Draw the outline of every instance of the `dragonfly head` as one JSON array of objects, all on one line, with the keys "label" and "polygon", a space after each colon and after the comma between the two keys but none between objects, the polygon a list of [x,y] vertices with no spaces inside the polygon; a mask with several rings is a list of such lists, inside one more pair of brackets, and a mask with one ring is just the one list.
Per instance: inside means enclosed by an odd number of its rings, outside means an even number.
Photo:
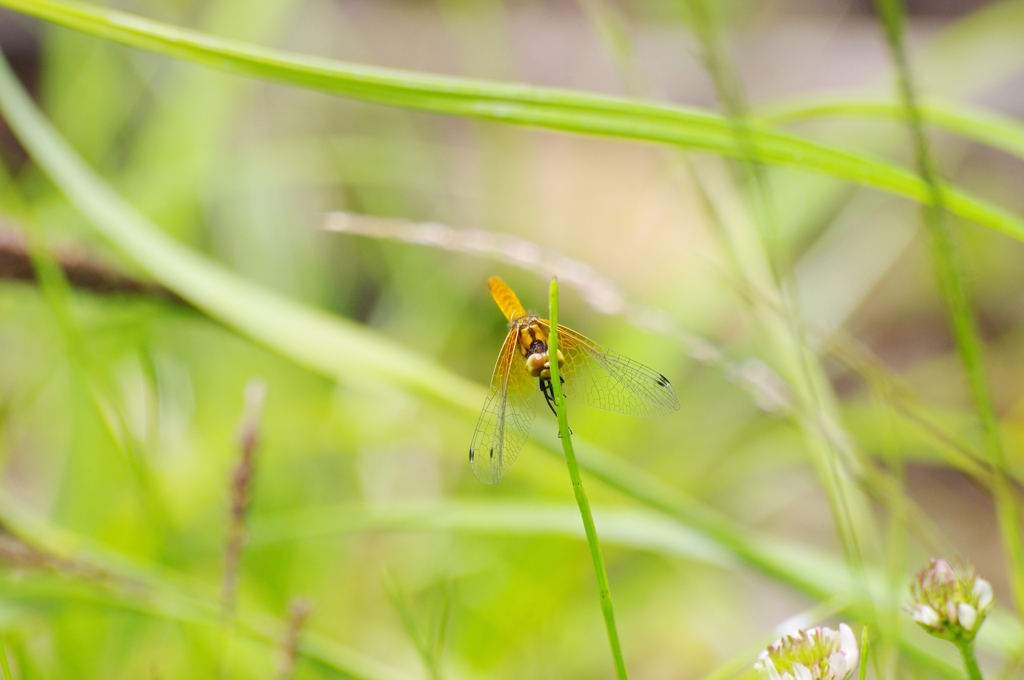
[{"label": "dragonfly head", "polygon": [[[527,368],[531,376],[537,378],[550,378],[550,360],[546,344],[537,342],[531,348],[531,352],[526,361]],[[563,355],[560,350],[558,353],[558,364],[561,369],[565,361]]]}]

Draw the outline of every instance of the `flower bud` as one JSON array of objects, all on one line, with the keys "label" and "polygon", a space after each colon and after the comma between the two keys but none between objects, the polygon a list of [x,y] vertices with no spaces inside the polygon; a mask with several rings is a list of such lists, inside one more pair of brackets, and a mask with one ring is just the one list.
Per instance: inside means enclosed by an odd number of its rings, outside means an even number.
[{"label": "flower bud", "polygon": [[931,560],[928,567],[919,573],[911,586],[911,602],[907,605],[907,609],[919,625],[934,636],[953,641],[972,641],[994,603],[991,585],[984,579],[977,577],[973,567],[953,567],[945,559],[937,558]]},{"label": "flower bud", "polygon": [[858,645],[852,630],[845,624],[840,624],[838,632],[825,627],[818,627],[807,630],[800,630],[782,637],[762,652],[754,666],[762,680],[847,680],[853,677],[858,667]]},{"label": "flower bud", "polygon": [[914,609],[912,613],[915,621],[924,626],[937,627],[940,623],[940,618],[934,609],[928,605],[918,604]]}]

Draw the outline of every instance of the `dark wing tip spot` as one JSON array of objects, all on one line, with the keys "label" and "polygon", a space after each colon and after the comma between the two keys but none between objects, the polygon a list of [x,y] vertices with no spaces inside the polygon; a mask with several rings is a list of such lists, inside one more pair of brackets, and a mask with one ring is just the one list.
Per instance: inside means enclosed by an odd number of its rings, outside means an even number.
[{"label": "dark wing tip spot", "polygon": [[670,384],[669,380],[662,374],[658,374],[657,382],[664,387],[668,387]]},{"label": "dark wing tip spot", "polygon": [[494,454],[494,450],[493,446],[490,450],[490,459],[493,460]]},{"label": "dark wing tip spot", "polygon": [[470,447],[469,454],[469,462],[472,464],[474,460],[474,449]]}]

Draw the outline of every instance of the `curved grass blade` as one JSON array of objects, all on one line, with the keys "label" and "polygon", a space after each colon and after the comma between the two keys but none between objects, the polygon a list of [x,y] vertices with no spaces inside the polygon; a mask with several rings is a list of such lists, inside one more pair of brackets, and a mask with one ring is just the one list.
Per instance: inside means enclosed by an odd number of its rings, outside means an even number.
[{"label": "curved grass blade", "polygon": [[[44,579],[25,578],[20,580],[0,580],[0,590],[6,602],[12,605],[35,605],[50,610],[56,605],[65,606],[77,604],[85,608],[99,608],[137,613],[153,619],[168,621],[192,627],[215,629],[219,625],[215,605],[205,602],[196,602],[187,597],[167,592],[150,592],[143,598],[136,592],[122,592],[109,586],[70,581],[66,578]],[[311,632],[305,632],[299,652],[305,660],[343,677],[355,680],[411,680],[411,676],[381,664],[322,636]],[[273,647],[279,644],[278,636],[283,624],[268,617],[246,617],[238,622],[238,634]]]},{"label": "curved grass blade", "polygon": [[[918,106],[923,122],[938,129],[988,146],[1024,160],[1024,123],[1015,118],[979,108],[953,102],[927,100]],[[757,119],[764,124],[775,125],[829,118],[864,118],[906,123],[907,115],[903,106],[885,101],[853,97],[828,97],[788,103],[774,106],[758,112]]]},{"label": "curved grass blade", "polygon": [[[670,144],[748,160],[746,146],[737,139],[731,123],[721,116],[701,110],[570,91],[434,75],[348,63],[265,48],[170,25],[129,14],[75,2],[55,2],[51,0],[0,0],[1,6],[125,45],[241,74],[391,106],[580,133]],[[790,134],[750,124],[749,134],[756,142],[758,161],[823,174],[892,193],[920,202],[929,201],[929,186],[912,172],[862,154],[823,146]],[[945,205],[950,212],[1024,241],[1024,219],[954,187],[942,185]]]},{"label": "curved grass blade", "polygon": [[483,396],[481,389],[426,359],[401,349],[398,345],[354,323],[299,304],[250,283],[173,240],[143,216],[92,172],[34,107],[5,62],[0,62],[0,112],[38,163],[95,227],[156,279],[213,318],[306,367],[340,380],[364,381],[370,375],[475,412]]},{"label": "curved grass blade", "polygon": [[[254,549],[276,543],[321,539],[342,534],[369,532],[396,532],[449,531],[483,535],[523,535],[581,539],[585,537],[577,509],[568,505],[532,502],[487,501],[450,501],[442,503],[401,503],[380,507],[352,504],[308,509],[253,519],[250,544]],[[737,565],[735,558],[705,536],[649,511],[618,509],[596,509],[594,513],[595,523],[600,529],[603,542],[626,548],[677,557],[731,569]]]},{"label": "curved grass blade", "polygon": [[[62,606],[78,604],[139,613],[148,617],[216,631],[222,625],[219,602],[215,590],[206,591],[160,565],[137,561],[96,545],[92,541],[32,515],[6,498],[0,498],[0,524],[9,538],[23,544],[43,559],[18,579],[0,578],[0,594],[8,604],[36,604],[51,610],[56,603]],[[316,633],[304,633],[300,653],[306,660],[345,677],[366,680],[410,680],[405,674]],[[284,623],[271,616],[246,613],[238,617],[237,632],[242,636],[275,647]],[[53,572],[37,570],[44,565]]]}]

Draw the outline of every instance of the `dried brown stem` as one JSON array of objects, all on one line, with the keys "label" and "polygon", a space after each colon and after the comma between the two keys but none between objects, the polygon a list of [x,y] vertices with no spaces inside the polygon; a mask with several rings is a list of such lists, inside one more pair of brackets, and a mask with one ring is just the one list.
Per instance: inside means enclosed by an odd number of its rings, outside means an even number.
[{"label": "dried brown stem", "polygon": [[128,577],[114,574],[92,562],[69,554],[64,554],[45,545],[34,544],[21,536],[4,522],[0,522],[0,563],[17,573],[38,572],[47,572],[70,578],[85,580],[100,584],[118,587],[122,589],[137,592],[145,590],[144,584]]},{"label": "dried brown stem", "polygon": [[266,388],[262,381],[252,379],[245,388],[245,404],[239,431],[239,443],[241,458],[236,468],[232,479],[230,517],[224,555],[224,566],[222,590],[222,611],[225,622],[230,622],[234,617],[241,555],[245,540],[245,526],[247,513],[251,498],[251,487],[255,471],[256,453],[259,440],[259,428]]},{"label": "dried brown stem", "polygon": [[[161,286],[137,280],[123,274],[100,262],[83,251],[64,248],[53,253],[54,257],[61,266],[70,286],[98,294],[128,294],[154,298],[183,305],[189,304],[173,292]],[[27,241],[17,229],[0,226],[0,280],[11,280],[33,283],[38,280]]]},{"label": "dried brown stem", "polygon": [[282,639],[281,652],[277,673],[278,680],[289,680],[293,675],[299,651],[299,646],[302,630],[312,610],[312,605],[306,600],[300,597],[293,599],[289,606],[289,613],[288,626]]}]

